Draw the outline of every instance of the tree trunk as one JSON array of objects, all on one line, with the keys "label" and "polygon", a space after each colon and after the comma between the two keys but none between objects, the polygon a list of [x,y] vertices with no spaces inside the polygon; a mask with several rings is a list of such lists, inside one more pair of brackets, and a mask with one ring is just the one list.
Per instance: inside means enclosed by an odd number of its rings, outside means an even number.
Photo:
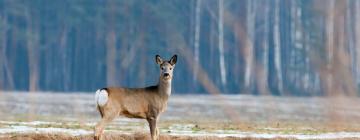
[{"label": "tree trunk", "polygon": [[[194,47],[195,61],[198,65],[199,63],[200,65],[199,56],[200,34],[201,15],[201,2],[203,1],[199,0],[196,0],[196,4],[195,13],[196,17],[195,18],[195,32]],[[195,66],[194,72],[193,83],[195,83],[198,72],[197,66],[196,68]]]},{"label": "tree trunk", "polygon": [[325,94],[330,94],[332,85],[333,78],[332,77],[332,72],[333,54],[334,56],[333,52],[334,46],[333,48],[334,42],[334,18],[335,2],[334,0],[330,0],[328,4],[328,10],[326,30],[326,47],[327,52],[326,73],[327,74],[326,79],[326,89]]},{"label": "tree trunk", "polygon": [[281,56],[281,48],[280,31],[280,27],[279,29],[280,23],[280,19],[279,21],[280,13],[280,2],[281,1],[277,0],[275,2],[275,10],[274,27],[274,33],[273,31],[274,39],[274,55],[275,67],[277,78],[278,83],[277,85],[278,91],[281,95],[283,91],[283,85],[282,72],[281,61],[282,63]]},{"label": "tree trunk", "polygon": [[108,27],[105,40],[106,42],[106,68],[107,86],[113,86],[117,85],[116,65],[116,58],[117,54],[116,45],[116,33],[114,28],[115,24],[115,14],[114,16],[115,8],[114,1],[108,1],[107,5],[108,7],[107,16],[108,14],[107,22],[108,20]]},{"label": "tree trunk", "polygon": [[39,78],[39,38],[38,24],[34,23],[32,20],[31,14],[30,16],[28,10],[26,16],[27,24],[27,30],[26,34],[27,42],[28,60],[29,74],[29,91],[36,91],[38,90]]},{"label": "tree trunk", "polygon": [[245,65],[245,87],[246,89],[250,89],[251,87],[251,83],[253,64],[253,58],[254,60],[253,52],[254,54],[253,50],[254,38],[255,38],[254,34],[255,24],[255,15],[256,17],[254,2],[253,0],[248,0],[247,3],[247,36],[245,48]]},{"label": "tree trunk", "polygon": [[221,82],[224,88],[226,87],[227,80],[226,77],[227,73],[226,72],[225,60],[224,55],[224,34],[223,27],[224,29],[223,13],[224,9],[223,5],[224,1],[223,0],[219,0],[218,3],[219,18],[218,23],[218,29],[219,33],[218,37],[219,57],[220,66]]},{"label": "tree trunk", "polygon": [[264,31],[263,35],[264,35],[262,44],[263,50],[261,54],[262,56],[261,64],[259,69],[260,69],[259,75],[257,79],[258,84],[258,87],[257,87],[260,93],[261,94],[263,95],[268,94],[268,63],[269,51],[268,53],[269,48],[268,44],[269,26],[269,3],[266,3],[264,8],[265,8],[263,13],[264,23]]},{"label": "tree trunk", "polygon": [[116,84],[116,38],[115,31],[112,30],[107,33],[106,42],[107,53],[106,58],[106,62],[107,70],[106,75],[107,73],[107,85],[110,86],[115,86]]},{"label": "tree trunk", "polygon": [[[357,92],[356,75],[356,53],[354,43],[355,45],[354,36],[354,25],[353,27],[354,20],[354,16],[353,12],[351,12],[353,7],[354,1],[345,1],[347,2],[346,5],[346,38],[348,49],[350,56],[350,60],[349,64],[351,69],[349,74],[352,82],[351,85],[354,89]],[[345,43],[344,45],[346,45]]]},{"label": "tree trunk", "polygon": [[[295,47],[290,49],[289,67],[292,68],[298,68],[300,64],[296,63],[296,61],[300,56],[301,58],[300,51],[302,49],[301,38],[301,30],[299,30],[299,28],[301,21],[298,15],[297,2],[295,1],[291,1],[291,20],[292,18],[291,25],[291,42],[294,46]],[[288,74],[291,83],[292,82],[296,88],[299,88],[300,86],[300,80],[298,80],[302,77],[300,73],[302,71],[298,69],[293,69],[295,70],[290,70],[289,75]]]},{"label": "tree trunk", "polygon": [[353,3],[349,1],[347,1],[346,10],[346,22],[345,22],[347,43],[348,48],[351,60],[351,71],[353,75],[356,75],[356,70],[355,57],[354,44],[353,27],[352,25],[353,21],[353,15],[351,11],[352,5]]},{"label": "tree trunk", "polygon": [[357,85],[359,85],[360,83],[360,23],[359,25],[360,21],[360,1],[355,1],[355,12],[353,12],[358,14],[355,14],[355,28],[354,33],[355,31],[355,36],[356,40],[355,38],[356,60],[357,65],[356,70],[357,75],[356,77],[357,81]]},{"label": "tree trunk", "polygon": [[70,79],[70,75],[68,69],[69,69],[68,64],[67,57],[67,46],[68,34],[68,30],[66,25],[64,25],[60,39],[59,45],[60,45],[61,54],[62,68],[63,82],[63,90],[65,91],[69,91],[70,87],[69,88]]},{"label": "tree trunk", "polygon": [[3,14],[0,18],[1,23],[0,26],[0,31],[1,35],[0,36],[1,37],[0,44],[1,42],[0,49],[0,90],[3,90],[5,78],[4,76],[5,74],[5,62],[3,62],[7,59],[5,59],[6,55],[5,53],[5,49],[7,45],[7,41],[6,43],[7,37],[6,33],[7,31],[7,21],[6,16],[3,16]]}]

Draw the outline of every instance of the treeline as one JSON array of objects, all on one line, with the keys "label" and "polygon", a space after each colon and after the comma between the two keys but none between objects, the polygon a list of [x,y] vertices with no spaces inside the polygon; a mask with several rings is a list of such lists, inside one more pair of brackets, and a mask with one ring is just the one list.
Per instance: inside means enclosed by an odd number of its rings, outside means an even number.
[{"label": "treeline", "polygon": [[333,95],[338,94],[357,95],[360,78],[360,26],[360,1],[354,0],[301,1],[261,0],[159,0],[120,1],[114,0],[99,1],[95,0],[57,0],[53,1],[41,0],[24,1],[16,0],[1,0],[0,8],[0,90],[50,91],[92,91],[104,86],[119,86],[140,87],[157,83],[159,73],[154,57],[157,53],[169,59],[175,53],[179,55],[173,83],[174,92],[179,93],[235,93],[309,96],[307,95]]}]

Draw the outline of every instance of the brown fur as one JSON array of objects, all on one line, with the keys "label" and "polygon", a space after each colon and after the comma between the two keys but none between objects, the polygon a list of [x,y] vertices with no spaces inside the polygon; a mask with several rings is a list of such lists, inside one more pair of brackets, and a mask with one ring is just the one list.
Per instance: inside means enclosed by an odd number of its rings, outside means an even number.
[{"label": "brown fur", "polygon": [[150,86],[152,87],[140,88],[139,89],[133,88],[135,89],[127,88],[119,88],[113,87],[107,88],[109,100],[107,104],[103,108],[114,110],[118,115],[123,115],[130,118],[140,118],[145,119],[152,116],[157,115],[152,113],[158,113],[163,112],[166,107],[168,96],[166,95],[159,94],[158,90],[159,90],[157,86]]},{"label": "brown fur", "polygon": [[172,74],[177,58],[175,54],[170,61],[163,61],[157,54],[156,59],[156,63],[160,65],[161,72],[158,85],[142,88],[130,88],[114,87],[104,88],[100,90],[106,90],[108,94],[108,99],[105,105],[101,106],[97,105],[99,111],[103,119],[95,126],[95,139],[100,139],[104,128],[106,124],[110,122],[115,118],[119,116],[124,116],[130,118],[136,118],[145,119],[148,121],[152,140],[158,140],[159,131],[156,125],[160,113],[164,112],[166,108],[168,99],[171,93],[171,86]]}]

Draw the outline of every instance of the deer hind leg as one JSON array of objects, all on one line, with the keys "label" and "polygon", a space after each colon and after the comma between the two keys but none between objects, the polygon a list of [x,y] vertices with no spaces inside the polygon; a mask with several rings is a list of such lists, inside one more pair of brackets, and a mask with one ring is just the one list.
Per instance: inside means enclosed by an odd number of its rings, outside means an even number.
[{"label": "deer hind leg", "polygon": [[104,127],[114,119],[117,115],[117,113],[116,112],[113,112],[109,113],[105,113],[101,120],[102,121],[100,121],[96,124],[95,129],[94,139],[96,140],[100,140],[104,130]]}]

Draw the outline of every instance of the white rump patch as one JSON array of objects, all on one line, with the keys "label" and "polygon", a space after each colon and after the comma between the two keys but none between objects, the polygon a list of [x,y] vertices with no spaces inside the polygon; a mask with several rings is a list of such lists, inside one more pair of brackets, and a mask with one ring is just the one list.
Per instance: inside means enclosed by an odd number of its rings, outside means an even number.
[{"label": "white rump patch", "polygon": [[103,106],[107,103],[108,99],[108,92],[105,90],[100,90],[100,89],[96,91],[95,97],[95,101],[97,105],[102,106]]}]

